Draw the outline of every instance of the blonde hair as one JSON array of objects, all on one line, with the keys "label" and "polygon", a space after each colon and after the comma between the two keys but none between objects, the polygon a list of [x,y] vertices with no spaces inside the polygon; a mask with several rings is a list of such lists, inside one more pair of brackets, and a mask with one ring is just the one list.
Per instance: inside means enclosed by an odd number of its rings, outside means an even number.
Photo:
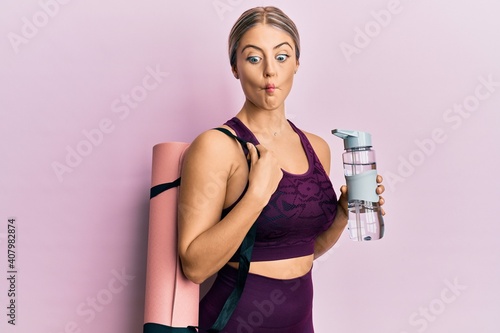
[{"label": "blonde hair", "polygon": [[300,55],[300,37],[295,23],[280,9],[272,6],[268,6],[266,7],[255,7],[244,12],[238,19],[231,29],[228,40],[228,49],[230,64],[233,69],[236,65],[236,51],[243,36],[248,30],[258,24],[268,24],[281,30],[289,34],[295,45],[295,55],[298,62]]}]

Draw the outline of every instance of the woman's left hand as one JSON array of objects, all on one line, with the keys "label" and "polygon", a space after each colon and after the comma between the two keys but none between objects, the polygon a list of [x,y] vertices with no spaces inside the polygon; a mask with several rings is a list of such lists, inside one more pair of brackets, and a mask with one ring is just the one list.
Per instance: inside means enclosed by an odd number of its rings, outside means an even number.
[{"label": "woman's left hand", "polygon": [[[338,205],[342,208],[345,215],[348,216],[348,207],[347,192],[348,190],[346,185],[344,185],[340,187],[341,195],[338,201]],[[380,206],[384,205],[385,201],[385,200],[381,195],[385,190],[385,186],[381,184],[383,180],[383,178],[381,175],[377,175],[376,182],[377,180],[378,186],[377,184],[376,192],[379,196],[379,200],[378,202]],[[382,207],[381,210],[382,215],[385,215],[385,211]]]}]

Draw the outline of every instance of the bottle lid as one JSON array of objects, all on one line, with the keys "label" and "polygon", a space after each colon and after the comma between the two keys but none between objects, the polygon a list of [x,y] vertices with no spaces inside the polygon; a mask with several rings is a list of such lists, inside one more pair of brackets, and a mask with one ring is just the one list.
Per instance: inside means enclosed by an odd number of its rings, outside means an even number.
[{"label": "bottle lid", "polygon": [[361,147],[372,147],[371,138],[371,134],[366,132],[348,130],[334,129],[331,133],[341,138],[344,140],[344,148],[349,149]]}]

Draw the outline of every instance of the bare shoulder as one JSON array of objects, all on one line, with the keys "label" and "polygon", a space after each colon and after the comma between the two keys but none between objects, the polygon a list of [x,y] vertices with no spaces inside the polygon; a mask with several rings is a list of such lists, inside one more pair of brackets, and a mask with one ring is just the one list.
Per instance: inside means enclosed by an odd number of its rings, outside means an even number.
[{"label": "bare shoulder", "polygon": [[310,142],[319,159],[327,173],[329,173],[330,169],[331,154],[329,145],[323,138],[315,134],[303,131],[306,136]]},{"label": "bare shoulder", "polygon": [[242,157],[241,149],[236,141],[220,131],[211,129],[202,133],[191,143],[184,156],[182,170],[182,174],[197,182],[202,181],[203,176],[214,172],[220,175],[224,174],[228,179],[234,172],[238,166],[239,157]]},{"label": "bare shoulder", "polygon": [[191,144],[187,152],[187,158],[201,159],[206,160],[218,160],[222,157],[236,153],[238,147],[236,142],[220,131],[211,129],[200,134]]}]

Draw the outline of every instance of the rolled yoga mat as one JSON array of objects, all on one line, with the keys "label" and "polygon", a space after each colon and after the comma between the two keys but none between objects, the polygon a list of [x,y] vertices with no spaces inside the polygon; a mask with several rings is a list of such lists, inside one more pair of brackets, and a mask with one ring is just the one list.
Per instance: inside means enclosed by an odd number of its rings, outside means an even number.
[{"label": "rolled yoga mat", "polygon": [[[174,187],[161,193],[150,200],[150,206],[146,284],[145,307],[144,323],[152,323],[176,327],[198,326],[199,289],[199,285],[190,281],[184,276],[180,263],[177,246],[177,213],[178,187]],[[161,184],[172,182],[180,177],[180,169],[183,155],[188,145],[188,143],[170,142],[158,144],[153,147],[152,178],[152,187]]]}]

